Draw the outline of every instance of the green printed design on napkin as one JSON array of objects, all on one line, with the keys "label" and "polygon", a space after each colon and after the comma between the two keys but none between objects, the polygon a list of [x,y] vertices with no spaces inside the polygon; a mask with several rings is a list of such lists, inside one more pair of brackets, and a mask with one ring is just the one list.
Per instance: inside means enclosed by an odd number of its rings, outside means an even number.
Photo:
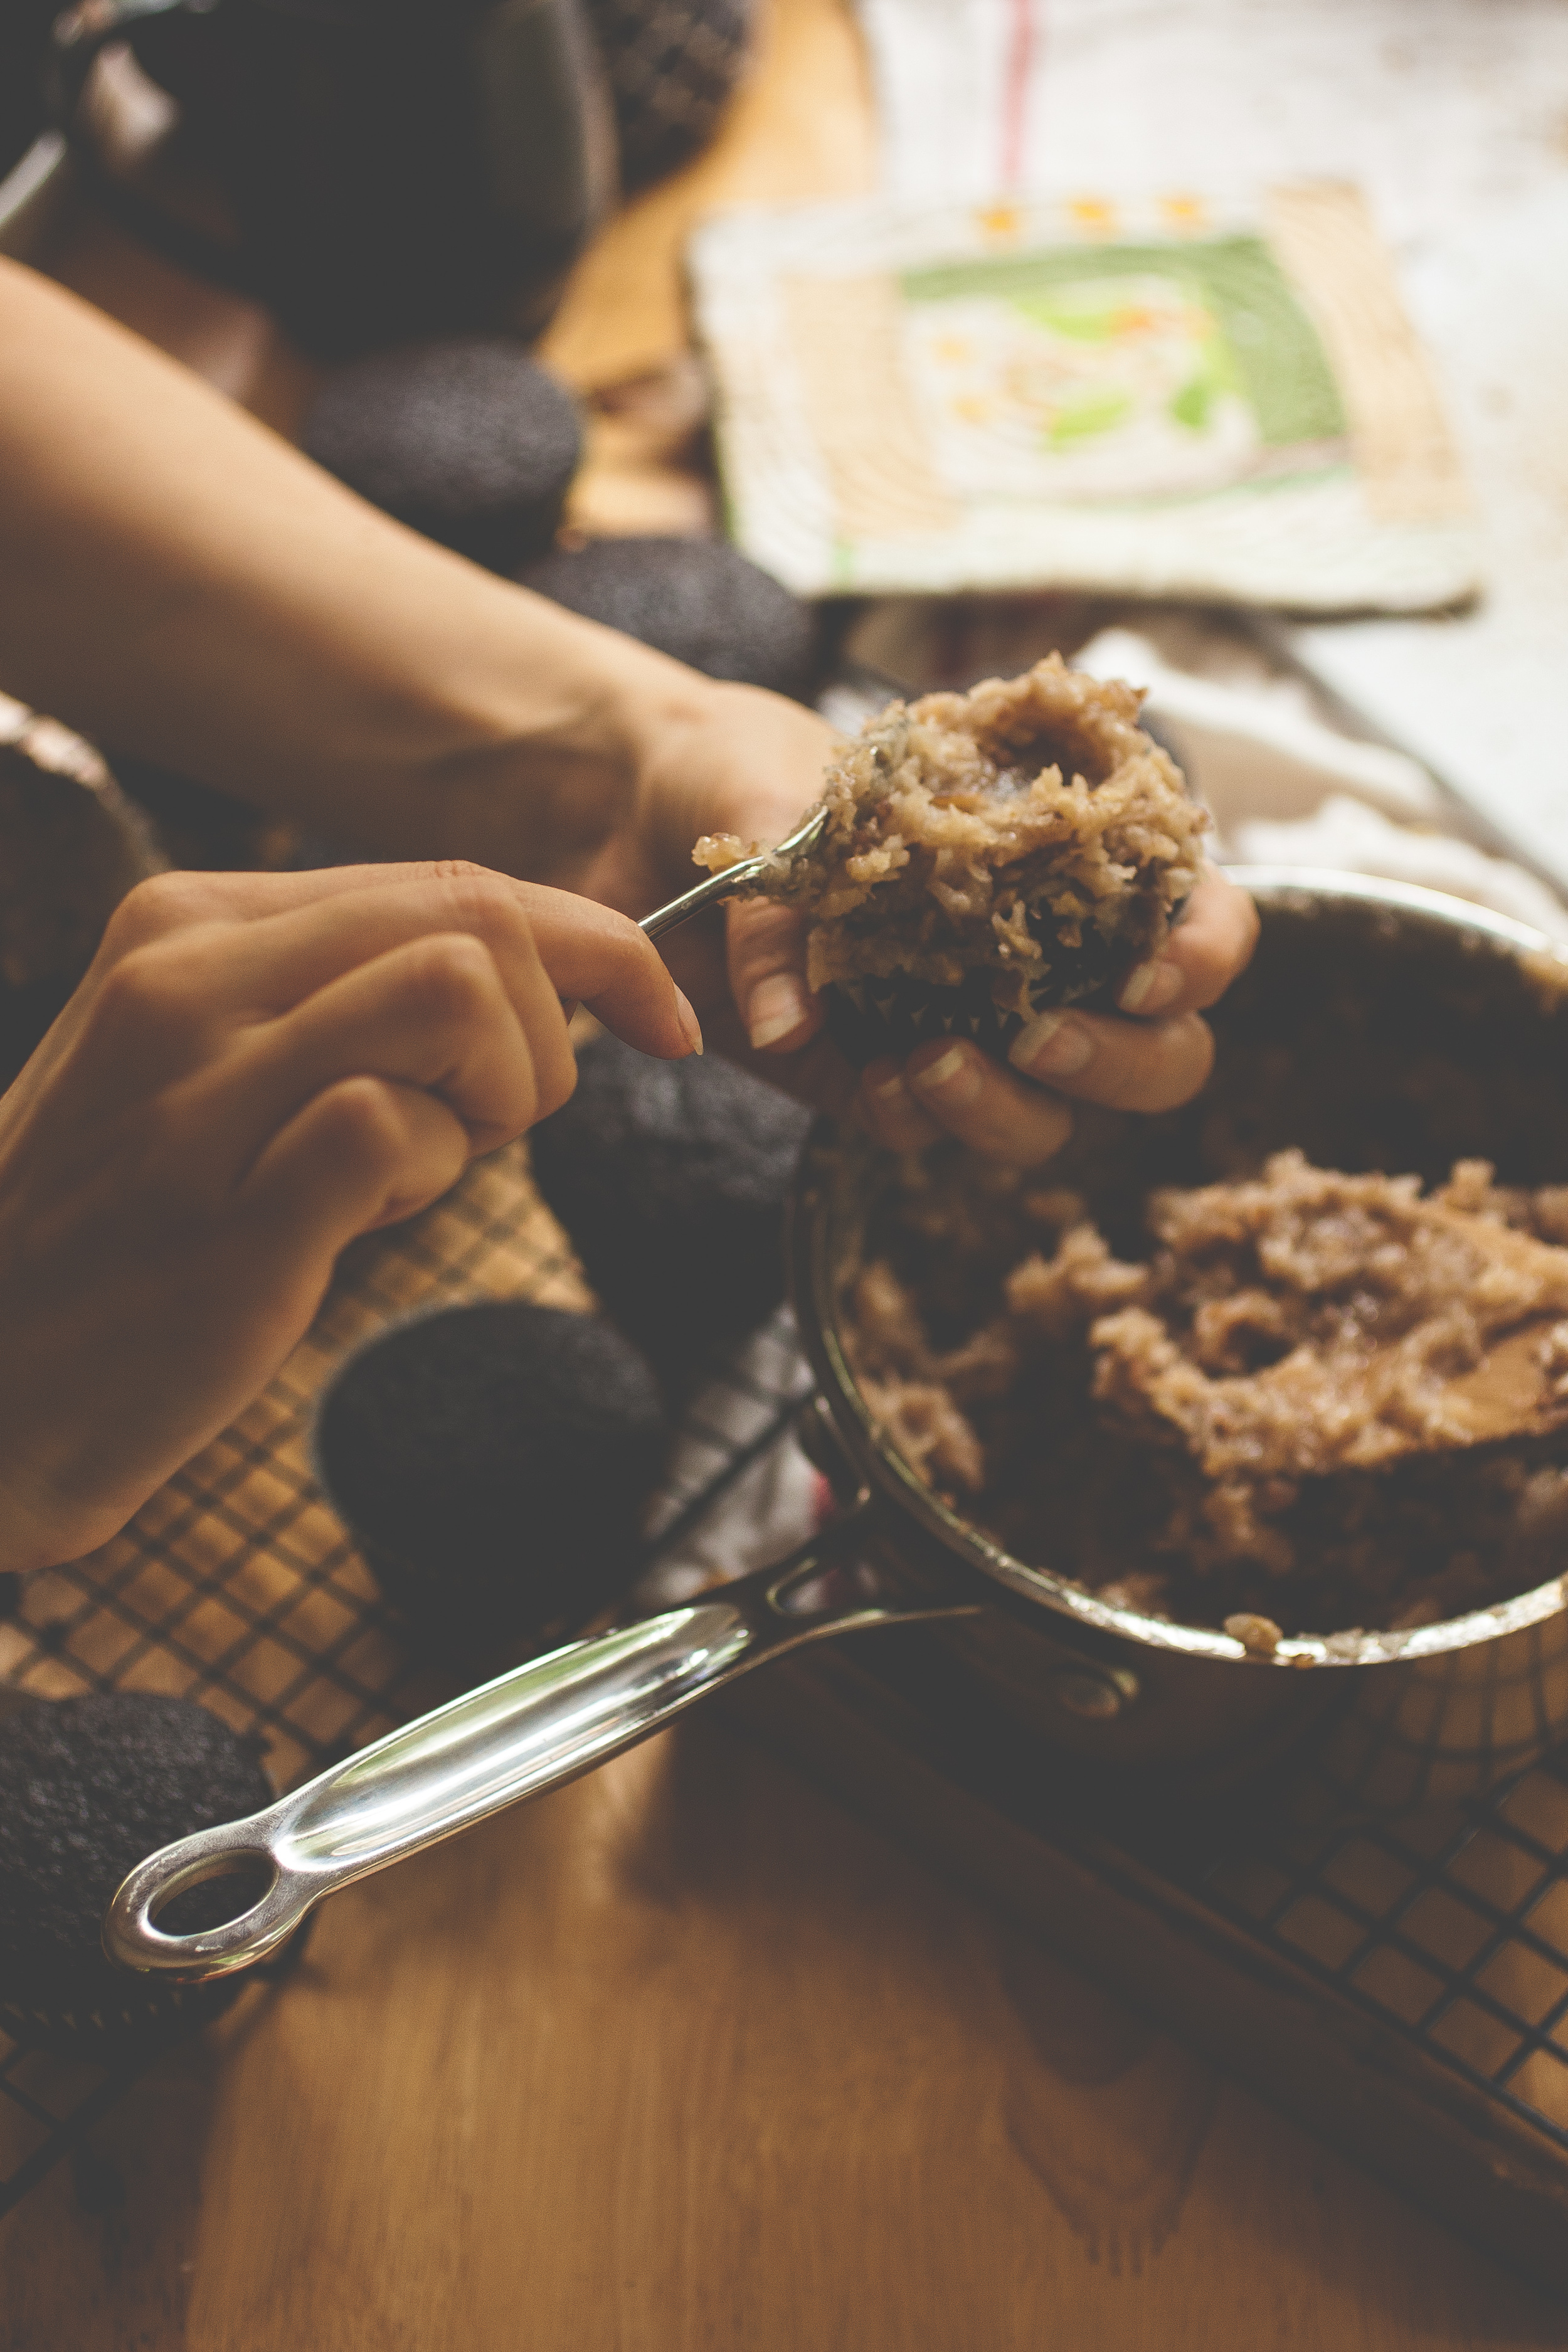
[{"label": "green printed design on napkin", "polygon": [[[1260,443],[1273,449],[1342,440],[1348,426],[1334,376],[1315,329],[1267,245],[1256,236],[1232,236],[1182,243],[1126,243],[1070,247],[964,260],[901,273],[900,290],[909,304],[958,306],[968,315],[983,302],[1032,326],[1049,343],[1100,345],[1115,355],[1164,330],[1170,341],[1184,328],[1194,364],[1167,403],[1174,421],[1200,430],[1209,425],[1217,399],[1227,392],[1246,402]],[[1131,402],[1122,383],[1111,383],[1101,393],[1105,430],[1123,419]],[[1131,281],[1121,300],[1119,281]],[[1077,403],[1088,412],[1086,390]]]}]

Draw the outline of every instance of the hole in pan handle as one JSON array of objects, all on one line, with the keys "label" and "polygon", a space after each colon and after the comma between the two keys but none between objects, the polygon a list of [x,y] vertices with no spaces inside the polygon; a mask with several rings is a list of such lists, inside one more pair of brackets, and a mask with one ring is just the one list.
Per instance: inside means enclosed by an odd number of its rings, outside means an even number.
[{"label": "hole in pan handle", "polygon": [[[562,1785],[649,1735],[699,1698],[759,1664],[813,1640],[880,1625],[974,1613],[974,1599],[895,1584],[888,1572],[863,1560],[865,1507],[849,1512],[784,1560],[663,1613],[538,1657],[388,1735],[247,1820],[200,1832],[146,1858],[121,1883],[104,1918],[103,1945],[111,1960],[132,1969],[200,1981],[254,1963],[276,1949],[323,1895],[417,1853],[514,1803]],[[269,1873],[268,1891],[238,1917],[198,1932],[169,1936],[156,1926],[158,1913],[184,1887],[233,1872],[242,1863]]]}]

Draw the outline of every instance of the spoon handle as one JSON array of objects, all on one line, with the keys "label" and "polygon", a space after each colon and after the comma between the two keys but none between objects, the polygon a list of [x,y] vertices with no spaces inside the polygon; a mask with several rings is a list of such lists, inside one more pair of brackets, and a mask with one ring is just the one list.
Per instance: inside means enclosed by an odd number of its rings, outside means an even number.
[{"label": "spoon handle", "polygon": [[721,902],[755,879],[771,861],[774,853],[767,852],[740,861],[718,872],[680,897],[641,919],[639,927],[650,940],[657,940],[711,905]]},{"label": "spoon handle", "polygon": [[786,837],[771,849],[760,851],[724,868],[687,893],[642,919],[639,927],[650,940],[656,940],[711,905],[719,902],[759,879],[768,868],[805,855],[821,839],[826,822],[826,809],[820,804]]}]

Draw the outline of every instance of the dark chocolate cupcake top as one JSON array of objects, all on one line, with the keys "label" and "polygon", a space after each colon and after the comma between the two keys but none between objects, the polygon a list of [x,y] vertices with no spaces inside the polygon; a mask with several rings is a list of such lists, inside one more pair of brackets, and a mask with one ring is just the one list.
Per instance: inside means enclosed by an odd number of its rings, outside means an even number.
[{"label": "dark chocolate cupcake top", "polygon": [[783,1213],[811,1115],[803,1106],[715,1055],[658,1063],[609,1036],[597,1039],[581,1056],[579,1084],[568,1104],[532,1132],[531,1151],[539,1188],[573,1240],[590,1280],[610,1315],[631,1335],[671,1389],[680,1390],[714,1349],[734,1342],[762,1323],[784,1296]]},{"label": "dark chocolate cupcake top", "polygon": [[662,1467],[670,1437],[657,1384],[637,1350],[602,1318],[515,1300],[453,1307],[396,1327],[353,1357],[322,1400],[316,1434],[317,1465],[331,1499],[356,1536],[387,1597],[450,1658],[484,1663],[516,1646],[574,1630],[637,1573],[641,1511]]},{"label": "dark chocolate cupcake top", "polygon": [[301,440],[307,454],[372,503],[421,532],[497,571],[507,572],[550,546],[580,457],[582,437],[576,404],[565,388],[506,336],[473,336],[410,345],[373,354],[337,368],[327,379],[307,418]]},{"label": "dark chocolate cupcake top", "polygon": [[[128,2000],[141,2003],[149,1988],[107,1960],[100,1941],[101,1918],[119,1884],[138,1862],[170,1843],[209,1826],[248,1816],[272,1802],[256,1741],[240,1738],[208,1710],[186,1699],[147,1693],[108,1693],[53,1703],[27,1698],[0,1717],[0,2005],[47,2021],[121,2011]],[[230,1881],[191,1889],[163,1913],[159,1923],[181,1933],[218,1923],[240,1908]]]},{"label": "dark chocolate cupcake top", "polygon": [[521,583],[579,614],[621,631],[714,678],[766,688],[796,699],[811,700],[817,679],[817,625],[812,611],[767,572],[724,541],[649,535],[595,539],[579,550],[557,549],[518,573]]}]

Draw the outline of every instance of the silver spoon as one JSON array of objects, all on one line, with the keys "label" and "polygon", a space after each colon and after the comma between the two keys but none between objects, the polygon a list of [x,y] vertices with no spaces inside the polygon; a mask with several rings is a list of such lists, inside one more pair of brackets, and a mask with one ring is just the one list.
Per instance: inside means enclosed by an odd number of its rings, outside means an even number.
[{"label": "silver spoon", "polygon": [[721,902],[760,877],[776,859],[792,859],[814,848],[826,824],[827,811],[818,806],[778,845],[738,861],[641,919],[639,927],[651,940],[679,926],[711,904]]}]

